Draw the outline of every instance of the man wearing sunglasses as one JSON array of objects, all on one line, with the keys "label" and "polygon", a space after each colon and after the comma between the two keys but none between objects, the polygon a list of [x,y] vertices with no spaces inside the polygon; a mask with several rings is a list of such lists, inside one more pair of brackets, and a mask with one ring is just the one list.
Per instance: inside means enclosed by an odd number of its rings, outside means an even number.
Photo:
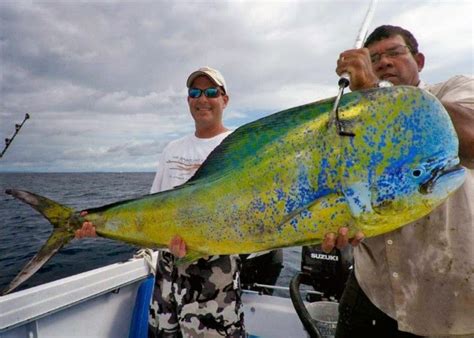
[{"label": "man wearing sunglasses", "polygon": [[[240,264],[238,256],[217,256],[200,259],[196,262],[179,266],[174,265],[175,257],[183,257],[186,253],[186,245],[180,237],[176,236],[169,245],[170,253],[161,251],[159,254],[155,287],[151,309],[151,336],[164,337],[179,337],[216,336],[241,337],[245,336],[239,286],[239,268]],[[223,124],[223,113],[229,101],[225,80],[220,72],[209,67],[203,67],[190,74],[187,80],[189,109],[195,124],[195,132],[170,143],[164,149],[159,160],[158,169],[150,193],[171,189],[184,183],[193,175],[209,154],[227,136],[231,133]]]},{"label": "man wearing sunglasses", "polygon": [[[459,138],[459,155],[462,165],[466,167],[467,177],[462,187],[430,214],[396,231],[361,241],[362,233],[354,242],[355,268],[348,281],[339,308],[339,318],[336,338],[381,337],[456,336],[471,337],[474,332],[474,211],[474,129],[474,81],[471,77],[457,76],[437,85],[427,85],[420,80],[419,73],[423,68],[425,60],[424,55],[418,51],[418,44],[412,34],[406,30],[395,26],[380,26],[368,37],[364,48],[346,51],[340,54],[336,70],[337,74],[350,73],[350,90],[355,90],[394,85],[405,85],[418,86],[436,95],[448,112]],[[322,247],[330,251],[335,245],[342,247],[348,243],[347,228],[340,228],[338,236],[329,233]]]}]

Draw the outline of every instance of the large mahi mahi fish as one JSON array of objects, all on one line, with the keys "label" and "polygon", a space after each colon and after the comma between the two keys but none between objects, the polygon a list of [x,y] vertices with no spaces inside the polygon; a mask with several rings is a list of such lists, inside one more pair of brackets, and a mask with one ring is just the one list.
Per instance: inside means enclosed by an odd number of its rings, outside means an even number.
[{"label": "large mahi mahi fish", "polygon": [[[164,248],[175,234],[179,234],[186,242],[188,253],[183,261],[192,261],[204,256],[219,254],[249,253],[276,248],[318,243],[327,232],[335,232],[340,226],[349,226],[351,234],[360,229],[369,237],[394,230],[427,214],[461,185],[464,179],[464,170],[458,164],[458,140],[447,112],[434,96],[415,87],[398,87],[354,92],[343,96],[339,109],[339,114],[345,129],[354,133],[355,137],[339,136],[330,113],[334,99],[324,100],[280,112],[240,127],[223,141],[210,155],[191,179],[175,189],[87,210],[87,219],[95,224],[98,235],[146,247]],[[58,250],[74,237],[74,230],[80,227],[85,219],[74,210],[32,193],[7,189],[7,193],[30,205],[45,216],[54,226],[52,235],[36,256],[30,261],[8,287],[7,293],[27,279]]]}]

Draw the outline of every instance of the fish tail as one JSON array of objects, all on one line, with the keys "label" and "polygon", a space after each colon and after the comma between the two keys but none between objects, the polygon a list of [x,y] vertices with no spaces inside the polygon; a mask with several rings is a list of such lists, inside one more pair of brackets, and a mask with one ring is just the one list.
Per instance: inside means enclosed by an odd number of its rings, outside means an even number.
[{"label": "fish tail", "polygon": [[29,261],[12,281],[6,289],[2,291],[2,295],[9,293],[29,278],[45,264],[57,251],[74,238],[74,230],[80,227],[82,223],[78,214],[71,208],[67,207],[41,196],[25,191],[9,189],[4,192],[29,205],[43,215],[54,227],[51,235],[35,256]]}]

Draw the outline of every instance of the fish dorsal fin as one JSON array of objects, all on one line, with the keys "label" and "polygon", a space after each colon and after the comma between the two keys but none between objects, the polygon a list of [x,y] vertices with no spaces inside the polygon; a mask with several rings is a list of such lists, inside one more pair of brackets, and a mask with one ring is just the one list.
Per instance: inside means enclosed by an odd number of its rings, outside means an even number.
[{"label": "fish dorsal fin", "polygon": [[242,126],[237,129],[223,140],[221,144],[214,149],[196,172],[184,185],[190,185],[204,176],[207,180],[211,176],[218,178],[238,167],[247,159],[253,159],[259,150],[273,142],[277,142],[289,132],[299,125],[316,118],[330,111],[333,98],[324,100],[304,105],[279,112],[257,120]]}]

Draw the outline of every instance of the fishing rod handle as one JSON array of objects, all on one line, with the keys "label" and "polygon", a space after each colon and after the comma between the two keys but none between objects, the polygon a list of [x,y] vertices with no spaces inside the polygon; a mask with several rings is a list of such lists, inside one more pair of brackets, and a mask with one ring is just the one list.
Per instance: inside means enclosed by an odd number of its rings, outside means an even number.
[{"label": "fishing rod handle", "polygon": [[349,86],[350,82],[350,77],[349,73],[345,72],[340,77],[338,82],[339,88],[345,88]]}]

